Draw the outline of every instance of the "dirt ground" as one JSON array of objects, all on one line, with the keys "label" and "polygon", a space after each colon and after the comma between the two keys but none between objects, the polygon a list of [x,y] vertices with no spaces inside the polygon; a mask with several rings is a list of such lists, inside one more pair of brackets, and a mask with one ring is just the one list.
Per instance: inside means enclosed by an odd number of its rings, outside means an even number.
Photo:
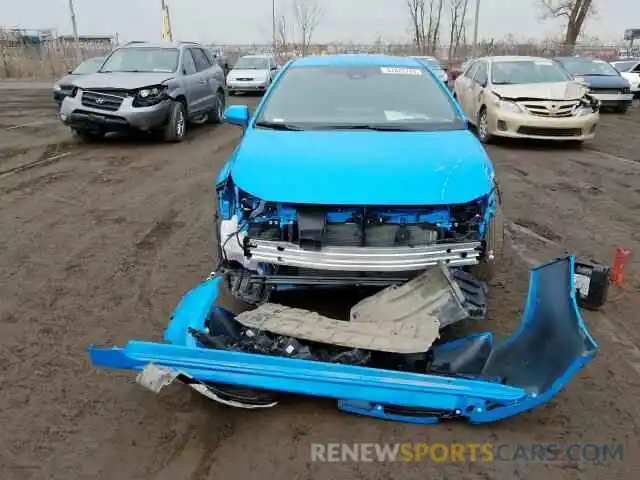
[{"label": "dirt ground", "polygon": [[[530,478],[557,479],[636,478],[640,462],[640,349],[640,276],[640,107],[626,115],[604,114],[597,139],[581,150],[510,142],[488,149],[498,172],[509,224],[507,256],[491,289],[490,329],[503,336],[513,331],[520,317],[530,265],[570,250],[581,258],[610,263],[616,246],[634,249],[624,288],[614,290],[604,310],[584,315],[600,347],[597,358],[552,402],[533,412],[491,426],[470,426],[460,422],[420,427],[341,414],[333,401],[299,398],[257,413],[223,407],[191,393],[184,385],[174,385],[156,396],[135,385],[132,373],[90,369],[85,352],[89,344],[122,344],[131,338],[158,340],[170,314],[182,294],[209,273],[215,265],[212,229],[214,206],[212,184],[219,168],[238,142],[241,130],[229,125],[195,127],[183,144],[169,145],[138,138],[112,139],[93,145],[76,145],[58,121],[47,85],[11,84],[0,87],[0,479],[155,479],[258,478],[341,479]],[[530,446],[534,443],[623,444],[622,461],[574,463],[565,459],[557,462],[391,463],[321,463],[309,461],[312,442],[472,442]],[[238,97],[235,102],[257,101]]]}]

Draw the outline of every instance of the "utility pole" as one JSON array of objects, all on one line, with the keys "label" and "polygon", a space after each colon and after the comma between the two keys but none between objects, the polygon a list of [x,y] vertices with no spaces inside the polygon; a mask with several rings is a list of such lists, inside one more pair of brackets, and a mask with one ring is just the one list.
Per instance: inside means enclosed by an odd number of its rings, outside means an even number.
[{"label": "utility pole", "polygon": [[480,4],[480,0],[476,0],[475,10],[474,25],[474,32],[472,50],[472,58],[476,58],[477,54],[478,34],[479,20]]},{"label": "utility pole", "polygon": [[276,33],[276,19],[275,0],[272,0],[272,34],[273,54],[274,58],[277,58],[277,54]]},{"label": "utility pole", "polygon": [[73,0],[69,0],[69,8],[72,27],[74,39],[77,43],[79,39],[77,28],[76,18]]},{"label": "utility pole", "polygon": [[69,7],[70,15],[72,26],[74,40],[75,54],[77,63],[80,63],[82,60],[82,54],[80,46],[79,38],[76,19],[74,4],[73,0],[69,0]]},{"label": "utility pole", "polygon": [[163,29],[162,36],[163,40],[173,41],[170,18],[169,9],[168,5],[167,5],[165,0],[161,0],[161,4],[163,21]]}]

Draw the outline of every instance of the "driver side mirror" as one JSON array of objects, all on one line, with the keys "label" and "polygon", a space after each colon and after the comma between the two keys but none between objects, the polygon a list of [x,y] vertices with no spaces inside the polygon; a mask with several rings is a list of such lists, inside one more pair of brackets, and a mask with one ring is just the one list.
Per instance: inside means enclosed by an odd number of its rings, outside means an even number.
[{"label": "driver side mirror", "polygon": [[250,115],[248,106],[244,105],[231,105],[226,108],[224,112],[224,121],[227,123],[239,126],[245,128],[248,126]]}]

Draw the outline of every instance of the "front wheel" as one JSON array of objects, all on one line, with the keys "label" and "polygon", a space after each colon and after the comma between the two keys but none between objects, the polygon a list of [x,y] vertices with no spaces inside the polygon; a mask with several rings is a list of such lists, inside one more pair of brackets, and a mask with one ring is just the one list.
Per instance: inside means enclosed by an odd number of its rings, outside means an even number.
[{"label": "front wheel", "polygon": [[164,128],[163,135],[165,141],[170,142],[180,142],[184,139],[186,132],[186,112],[183,103],[178,101],[173,101],[171,104],[167,124]]},{"label": "front wheel", "polygon": [[479,113],[477,124],[477,131],[478,137],[481,142],[485,144],[490,144],[493,138],[489,131],[488,115],[485,107],[483,107]]},{"label": "front wheel", "polygon": [[224,93],[219,90],[216,95],[216,100],[214,108],[210,111],[207,118],[208,122],[213,124],[217,124],[221,123],[224,117],[224,113],[226,101]]},{"label": "front wheel", "polygon": [[484,254],[479,264],[471,267],[471,272],[478,280],[485,281],[489,281],[493,279],[497,272],[499,263],[503,256],[504,247],[505,221],[501,206],[498,204],[492,219],[487,227],[484,244],[485,244]]}]

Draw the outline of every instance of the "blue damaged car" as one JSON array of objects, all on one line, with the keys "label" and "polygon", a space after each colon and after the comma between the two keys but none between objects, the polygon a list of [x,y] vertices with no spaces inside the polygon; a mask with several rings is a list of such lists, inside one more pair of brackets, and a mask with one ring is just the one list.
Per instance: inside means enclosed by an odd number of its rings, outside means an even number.
[{"label": "blue damaged car", "polygon": [[[129,341],[125,347],[90,347],[89,356],[93,366],[138,371],[137,383],[156,393],[176,379],[216,402],[239,408],[270,408],[289,393],[334,398],[343,411],[385,419],[426,424],[459,417],[476,424],[496,421],[530,410],[548,401],[594,356],[597,346],[584,325],[576,302],[575,261],[569,256],[532,269],[521,326],[510,338],[494,343],[489,331],[446,342],[438,341],[444,323],[486,314],[483,289],[475,277],[489,278],[502,249],[503,228],[499,198],[492,165],[445,86],[420,61],[404,58],[356,55],[296,59],[281,70],[252,116],[246,106],[228,106],[225,119],[244,128],[243,138],[216,180],[221,268],[184,295],[172,315],[161,342]],[[273,291],[319,286],[369,287],[376,292],[352,305],[348,319],[329,318],[318,312],[270,301]],[[254,306],[242,312],[230,312],[224,305],[223,288]]]},{"label": "blue damaged car", "polygon": [[477,278],[490,279],[502,249],[503,227],[494,169],[485,151],[469,129],[465,117],[447,89],[419,59],[366,55],[303,57],[287,64],[251,117],[247,106],[233,105],[226,110],[226,121],[244,127],[242,140],[217,178],[218,226],[221,263],[234,296],[258,304],[270,289],[291,285],[388,285],[402,282],[439,263],[473,270]]}]

